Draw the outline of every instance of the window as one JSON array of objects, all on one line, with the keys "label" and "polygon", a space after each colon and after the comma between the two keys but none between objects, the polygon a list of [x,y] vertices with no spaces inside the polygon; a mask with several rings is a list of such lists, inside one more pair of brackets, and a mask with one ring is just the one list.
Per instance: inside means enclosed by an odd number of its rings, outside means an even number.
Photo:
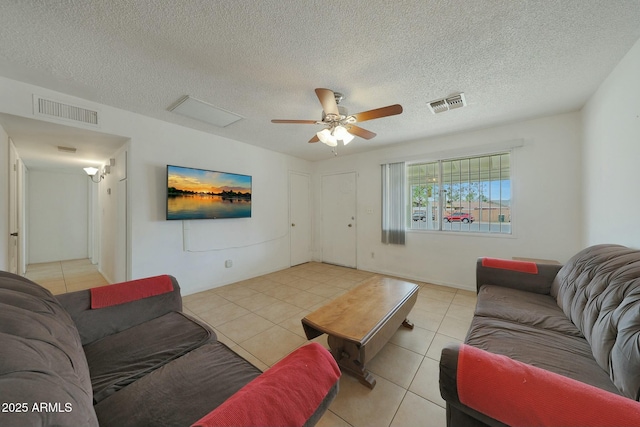
[{"label": "window", "polygon": [[511,234],[511,187],[510,152],[491,155],[420,163],[407,165],[408,198],[410,205],[408,219],[408,229]]}]

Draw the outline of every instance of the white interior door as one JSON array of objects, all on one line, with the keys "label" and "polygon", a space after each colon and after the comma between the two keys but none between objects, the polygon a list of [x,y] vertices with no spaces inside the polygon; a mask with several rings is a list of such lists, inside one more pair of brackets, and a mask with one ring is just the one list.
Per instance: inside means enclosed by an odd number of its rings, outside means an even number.
[{"label": "white interior door", "polygon": [[19,215],[18,206],[18,157],[13,143],[10,143],[9,164],[9,236],[9,272],[18,274],[19,256],[18,244],[19,240],[19,230],[18,221]]},{"label": "white interior door", "polygon": [[356,267],[357,244],[356,223],[356,172],[351,172],[322,176],[322,254],[323,262],[354,268]]},{"label": "white interior door", "polygon": [[291,266],[297,265],[311,261],[311,219],[310,196],[310,179],[309,175],[292,172],[289,175],[289,196],[290,232],[290,262]]}]

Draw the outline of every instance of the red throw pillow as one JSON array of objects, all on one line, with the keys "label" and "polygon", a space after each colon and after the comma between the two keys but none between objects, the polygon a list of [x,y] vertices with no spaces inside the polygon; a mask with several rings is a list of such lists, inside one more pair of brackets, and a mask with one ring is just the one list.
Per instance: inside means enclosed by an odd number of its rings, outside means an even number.
[{"label": "red throw pillow", "polygon": [[537,264],[535,262],[514,260],[501,259],[497,258],[488,258],[482,258],[482,266],[484,267],[502,269],[526,273],[533,274],[537,274],[538,272]]},{"label": "red throw pillow", "polygon": [[316,411],[330,390],[340,377],[340,370],[330,353],[318,343],[312,343],[296,350],[238,391],[221,405],[195,423],[192,427],[233,426],[302,426]]},{"label": "red throw pillow", "polygon": [[169,275],[162,275],[109,285],[90,289],[91,297],[91,308],[94,309],[102,308],[125,303],[153,296],[171,292],[173,291],[173,284]]},{"label": "red throw pillow", "polygon": [[532,426],[599,427],[640,426],[640,403],[636,401],[560,375],[499,355],[494,354],[468,345],[461,345],[458,360],[457,385],[460,402],[480,412],[511,426]]}]

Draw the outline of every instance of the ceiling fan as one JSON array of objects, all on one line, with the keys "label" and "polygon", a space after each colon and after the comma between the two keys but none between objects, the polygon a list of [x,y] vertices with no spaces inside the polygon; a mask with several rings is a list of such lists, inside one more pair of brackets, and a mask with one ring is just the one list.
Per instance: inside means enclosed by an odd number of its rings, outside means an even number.
[{"label": "ceiling fan", "polygon": [[354,124],[365,121],[399,114],[403,112],[402,106],[397,104],[349,115],[345,107],[338,104],[345,98],[342,94],[325,88],[316,88],[315,92],[322,106],[323,112],[321,120],[283,120],[275,119],[270,121],[274,123],[303,124],[318,124],[327,126],[308,141],[314,143],[320,141],[331,147],[337,146],[338,141],[342,141],[345,146],[354,139],[354,135],[369,140],[376,136],[376,133],[366,130]]}]

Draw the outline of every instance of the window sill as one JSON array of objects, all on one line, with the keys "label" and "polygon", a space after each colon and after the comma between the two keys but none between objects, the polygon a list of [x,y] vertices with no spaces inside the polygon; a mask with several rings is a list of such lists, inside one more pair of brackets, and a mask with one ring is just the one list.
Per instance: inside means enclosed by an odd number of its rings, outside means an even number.
[{"label": "window sill", "polygon": [[504,233],[471,232],[467,231],[432,230],[407,229],[406,230],[407,233],[420,235],[421,234],[429,234],[447,236],[472,237],[509,239],[514,239],[518,237],[513,232],[508,234]]}]

